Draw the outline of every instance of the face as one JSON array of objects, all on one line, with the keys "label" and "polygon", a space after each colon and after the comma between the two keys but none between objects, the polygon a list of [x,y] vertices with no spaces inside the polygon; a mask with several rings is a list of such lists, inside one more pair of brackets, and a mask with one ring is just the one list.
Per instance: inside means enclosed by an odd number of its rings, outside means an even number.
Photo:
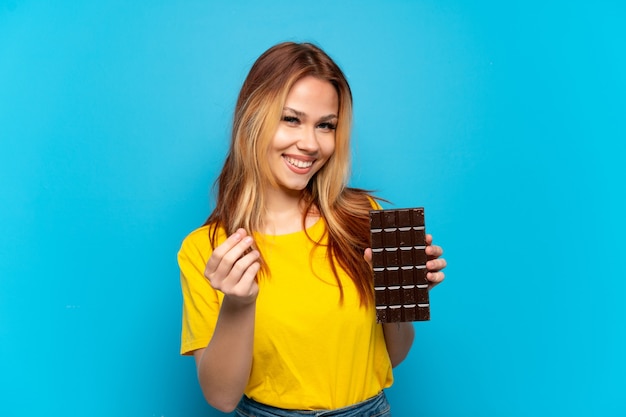
[{"label": "face", "polygon": [[280,122],[269,149],[268,153],[271,172],[281,191],[297,194],[306,187],[310,180],[323,166],[332,155],[335,148],[335,136],[338,119],[339,101],[336,90],[330,82],[309,76],[298,80],[290,90],[286,99]]}]

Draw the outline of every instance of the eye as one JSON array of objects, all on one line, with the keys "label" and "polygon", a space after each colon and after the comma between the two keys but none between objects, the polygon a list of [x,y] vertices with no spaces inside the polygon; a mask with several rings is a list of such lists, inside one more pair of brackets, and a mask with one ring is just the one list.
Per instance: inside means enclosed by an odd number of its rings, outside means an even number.
[{"label": "eye", "polygon": [[328,132],[336,130],[337,125],[333,122],[323,122],[319,124],[318,123],[317,128],[325,132]]},{"label": "eye", "polygon": [[282,117],[282,121],[283,121],[290,125],[298,125],[300,122],[299,118],[294,116],[287,115],[283,115]]}]

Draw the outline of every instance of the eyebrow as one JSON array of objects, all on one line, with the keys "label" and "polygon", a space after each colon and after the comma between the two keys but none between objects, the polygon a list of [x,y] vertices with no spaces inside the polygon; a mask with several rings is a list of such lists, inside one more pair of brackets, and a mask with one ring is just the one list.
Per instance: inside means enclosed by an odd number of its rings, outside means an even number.
[{"label": "eyebrow", "polygon": [[[283,111],[288,111],[293,112],[296,116],[301,117],[306,117],[306,113],[297,110],[289,107],[284,107]],[[335,114],[330,114],[328,115],[323,116],[318,120],[321,121],[326,121],[334,119],[336,119],[339,117]]]}]

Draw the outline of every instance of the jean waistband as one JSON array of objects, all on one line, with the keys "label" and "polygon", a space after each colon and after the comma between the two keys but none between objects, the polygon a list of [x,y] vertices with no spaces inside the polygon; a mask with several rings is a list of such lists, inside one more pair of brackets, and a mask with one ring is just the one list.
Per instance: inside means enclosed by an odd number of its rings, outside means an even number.
[{"label": "jean waistband", "polygon": [[364,401],[348,406],[332,410],[291,410],[274,407],[257,402],[247,397],[243,397],[236,410],[237,416],[242,416],[249,417],[253,416],[266,417],[289,417],[304,416],[327,417],[343,417],[372,416],[390,416],[390,408],[383,390],[379,394]]}]

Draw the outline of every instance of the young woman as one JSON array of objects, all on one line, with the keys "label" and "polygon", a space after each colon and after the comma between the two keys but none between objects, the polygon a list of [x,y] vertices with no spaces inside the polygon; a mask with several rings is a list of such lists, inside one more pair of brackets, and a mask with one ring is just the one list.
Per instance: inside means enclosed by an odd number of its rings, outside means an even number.
[{"label": "young woman", "polygon": [[[347,187],[350,166],[351,90],[341,70],[322,50],[312,44],[283,43],[272,47],[257,59],[243,85],[236,105],[230,149],[218,181],[217,205],[204,226],[187,236],[178,255],[184,304],[181,354],[194,355],[200,384],[206,400],[217,409],[243,416],[265,415],[389,416],[390,412],[383,390],[393,384],[392,367],[404,360],[415,337],[411,323],[380,324],[376,322],[369,241],[369,210],[379,206],[367,192]],[[432,287],[443,280],[445,263],[440,246],[432,245],[431,235],[427,236],[428,277]]]}]

